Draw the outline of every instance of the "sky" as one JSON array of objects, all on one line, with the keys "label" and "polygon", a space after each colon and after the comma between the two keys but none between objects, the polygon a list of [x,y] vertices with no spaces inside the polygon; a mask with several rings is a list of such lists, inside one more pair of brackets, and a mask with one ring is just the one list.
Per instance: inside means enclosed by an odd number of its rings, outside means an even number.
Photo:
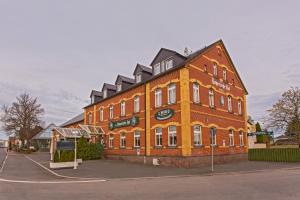
[{"label": "sky", "polygon": [[114,83],[117,75],[132,76],[135,65],[140,63],[148,66],[161,47],[172,49],[182,53],[185,47],[193,51],[197,50],[218,40],[222,39],[249,93],[248,98],[248,112],[256,120],[260,120],[267,115],[266,111],[280,98],[281,93],[291,87],[300,85],[300,19],[299,9],[300,1],[237,1],[231,0],[221,1],[193,1],[189,0],[181,1],[154,0],[150,1],[134,0],[129,1],[71,0],[30,0],[22,1],[0,0],[0,105],[9,104],[22,92],[27,92],[36,97],[45,109],[44,120],[48,123],[60,124],[81,112],[83,107],[89,103],[89,96],[92,89],[101,90],[103,82]]}]

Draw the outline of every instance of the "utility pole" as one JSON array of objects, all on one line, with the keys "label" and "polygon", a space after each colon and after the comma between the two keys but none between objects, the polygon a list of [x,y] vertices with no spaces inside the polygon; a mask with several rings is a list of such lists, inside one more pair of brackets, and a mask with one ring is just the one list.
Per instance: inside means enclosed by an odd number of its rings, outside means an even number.
[{"label": "utility pole", "polygon": [[77,144],[76,140],[77,134],[75,134],[75,146],[74,153],[75,151],[74,155],[75,153],[74,158],[74,169],[77,169]]}]

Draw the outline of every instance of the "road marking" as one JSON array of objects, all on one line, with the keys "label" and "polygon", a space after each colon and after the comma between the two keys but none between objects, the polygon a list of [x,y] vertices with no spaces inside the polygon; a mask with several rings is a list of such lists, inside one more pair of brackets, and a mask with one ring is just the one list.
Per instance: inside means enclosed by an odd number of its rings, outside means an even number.
[{"label": "road marking", "polygon": [[70,181],[28,181],[18,180],[14,180],[4,179],[0,178],[0,182],[18,183],[22,183],[39,184],[62,184],[79,183],[90,183],[105,182],[106,180],[99,179],[95,180],[86,180]]},{"label": "road marking", "polygon": [[67,176],[61,175],[49,169],[38,162],[34,160],[28,156],[25,155],[25,157],[39,166],[48,172],[58,177],[63,178],[77,179],[81,179],[92,180],[96,178],[85,178],[77,177]]},{"label": "road marking", "polygon": [[2,163],[0,171],[1,174],[3,170],[6,163],[6,161],[8,157],[8,153],[6,153],[6,156],[3,162]]}]

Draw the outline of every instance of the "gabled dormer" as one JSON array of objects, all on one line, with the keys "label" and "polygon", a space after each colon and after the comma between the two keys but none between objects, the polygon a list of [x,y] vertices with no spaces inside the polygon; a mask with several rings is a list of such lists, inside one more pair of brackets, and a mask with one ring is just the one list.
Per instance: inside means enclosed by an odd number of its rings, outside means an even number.
[{"label": "gabled dormer", "polygon": [[113,95],[116,93],[116,86],[111,84],[105,83],[104,84],[102,90],[103,99],[104,99]]},{"label": "gabled dormer", "polygon": [[91,103],[92,104],[97,102],[101,100],[102,98],[102,92],[94,90],[92,90],[90,95]]},{"label": "gabled dormer", "polygon": [[175,51],[164,48],[161,48],[151,63],[150,66],[152,66],[152,71],[154,76],[159,74],[163,72],[181,64],[186,60],[186,57],[180,54]]},{"label": "gabled dormer", "polygon": [[118,75],[118,76],[115,82],[116,87],[116,91],[119,92],[123,90],[125,90],[132,86],[135,82],[135,80],[121,75]]},{"label": "gabled dormer", "polygon": [[140,64],[137,64],[133,74],[135,78],[135,82],[138,83],[143,82],[151,78],[152,74],[152,69],[148,67],[144,66]]}]

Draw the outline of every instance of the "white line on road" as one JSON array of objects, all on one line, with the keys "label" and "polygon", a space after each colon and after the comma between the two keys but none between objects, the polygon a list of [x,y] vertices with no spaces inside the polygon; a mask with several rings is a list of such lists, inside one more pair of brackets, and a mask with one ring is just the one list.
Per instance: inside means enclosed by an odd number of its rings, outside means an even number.
[{"label": "white line on road", "polygon": [[22,183],[39,184],[62,184],[79,183],[92,183],[101,182],[105,182],[106,180],[99,179],[97,180],[86,180],[70,181],[27,181],[19,180],[15,180],[1,179],[0,177],[0,182],[18,183]]}]

